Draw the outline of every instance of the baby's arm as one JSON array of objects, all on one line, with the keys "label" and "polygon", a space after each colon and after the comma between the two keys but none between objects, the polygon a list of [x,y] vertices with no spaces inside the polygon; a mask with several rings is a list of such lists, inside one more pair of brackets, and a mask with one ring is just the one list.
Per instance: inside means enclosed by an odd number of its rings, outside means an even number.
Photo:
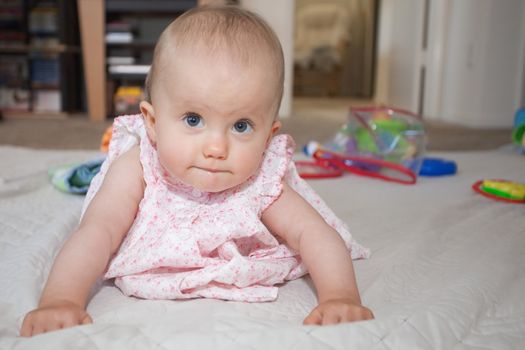
[{"label": "baby's arm", "polygon": [[268,208],[264,212],[262,218],[263,222],[271,232],[284,238],[288,245],[298,251],[311,276],[318,293],[319,304],[304,321],[305,324],[330,324],[374,318],[372,312],[362,305],[357,287],[351,256],[339,234],[327,224],[317,211],[302,197],[285,183],[281,196]]},{"label": "baby's arm", "polygon": [[139,148],[135,147],[114,161],[110,167],[99,190],[88,207],[78,227],[64,245],[55,260],[45,287],[42,293],[38,308],[27,314],[23,322],[20,333],[23,336],[30,336],[54,330],[93,322],[85,310],[88,297],[92,286],[104,272],[110,259],[119,247],[134,220],[139,203],[143,196],[144,188],[142,168],[139,161]]}]

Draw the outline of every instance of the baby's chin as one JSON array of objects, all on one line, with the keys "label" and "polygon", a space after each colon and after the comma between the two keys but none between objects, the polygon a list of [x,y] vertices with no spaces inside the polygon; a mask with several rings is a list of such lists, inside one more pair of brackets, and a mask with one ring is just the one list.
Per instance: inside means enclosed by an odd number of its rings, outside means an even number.
[{"label": "baby's chin", "polygon": [[219,193],[230,189],[239,186],[243,181],[226,181],[228,182],[220,181],[215,182],[210,182],[190,183],[191,186],[198,190],[202,192],[215,193]]}]

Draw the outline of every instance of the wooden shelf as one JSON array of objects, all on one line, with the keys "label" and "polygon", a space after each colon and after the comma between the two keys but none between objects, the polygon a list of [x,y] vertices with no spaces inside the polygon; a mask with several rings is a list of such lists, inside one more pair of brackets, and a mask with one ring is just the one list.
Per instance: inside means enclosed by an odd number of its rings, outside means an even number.
[{"label": "wooden shelf", "polygon": [[37,82],[32,82],[31,85],[32,89],[41,90],[60,90],[60,85],[58,84],[41,83]]},{"label": "wooden shelf", "polygon": [[156,43],[152,42],[145,42],[136,41],[132,42],[124,42],[120,43],[116,42],[109,42],[111,43],[106,42],[106,47],[109,48],[127,48],[139,50],[153,50],[155,46]]},{"label": "wooden shelf", "polygon": [[0,45],[0,53],[17,53],[21,54],[36,53],[52,54],[69,53],[80,53],[80,47],[75,46],[57,45],[52,46],[48,46],[28,45],[18,44],[16,45]]},{"label": "wooden shelf", "polygon": [[147,1],[119,0],[106,0],[105,6],[106,12],[119,13],[131,13],[135,12],[140,14],[149,13],[181,12],[185,11],[198,5],[196,0],[153,0]]},{"label": "wooden shelf", "polygon": [[144,82],[145,78],[146,78],[147,74],[141,73],[109,73],[108,76],[113,79],[116,79],[130,81],[136,81],[141,83]]},{"label": "wooden shelf", "polygon": [[[40,1],[34,0],[12,1],[13,8],[21,14],[16,20],[7,17],[0,19],[1,25],[8,28],[5,38],[0,44],[0,54],[5,64],[1,73],[11,82],[3,85],[9,87],[2,93],[6,95],[0,107],[3,116],[7,118],[28,118],[45,119],[49,117],[61,119],[69,114],[82,110],[82,90],[80,76],[80,41],[78,37],[78,16],[75,3],[70,0]],[[33,15],[46,17],[36,17],[31,20]],[[43,111],[42,108],[48,108],[50,111]]]}]

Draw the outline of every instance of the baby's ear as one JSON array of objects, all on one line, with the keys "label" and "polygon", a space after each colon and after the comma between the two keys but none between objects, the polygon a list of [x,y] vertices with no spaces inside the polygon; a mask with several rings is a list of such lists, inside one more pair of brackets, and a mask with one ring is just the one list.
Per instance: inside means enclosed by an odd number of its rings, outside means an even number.
[{"label": "baby's ear", "polygon": [[274,136],[280,128],[281,128],[282,124],[279,120],[277,120],[273,122],[271,129],[271,135]]},{"label": "baby's ear", "polygon": [[150,140],[153,144],[156,144],[156,136],[155,125],[156,121],[153,107],[150,103],[146,101],[142,101],[140,104],[140,110],[143,116],[145,121],[146,131],[148,136]]},{"label": "baby's ear", "polygon": [[269,135],[266,142],[266,146],[267,148],[270,142],[273,137],[281,127],[282,123],[278,120],[277,120],[273,122]]}]

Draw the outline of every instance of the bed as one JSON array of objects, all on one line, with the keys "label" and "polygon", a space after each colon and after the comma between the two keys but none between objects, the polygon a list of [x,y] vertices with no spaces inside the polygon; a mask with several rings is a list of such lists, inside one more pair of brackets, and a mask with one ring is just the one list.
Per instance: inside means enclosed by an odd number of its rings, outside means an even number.
[{"label": "bed", "polygon": [[93,151],[53,151],[1,146],[0,154],[0,349],[61,349],[84,348],[115,349],[205,349],[425,349],[525,349],[525,205],[508,204],[487,199],[472,191],[470,185],[481,178],[501,178],[525,182],[525,157],[507,149],[487,152],[443,153],[432,154],[457,161],[459,172],[456,176],[436,178],[420,178],[416,185],[401,185],[349,175],[336,179],[310,181],[313,186],[341,218],[348,223],[355,238],[372,250],[372,258],[354,262],[363,302],[375,312],[375,320],[323,327],[301,326],[302,320],[316,302],[311,282],[307,277],[282,285],[277,302],[251,304],[215,300],[151,301],[126,297],[110,282],[99,283],[94,289],[88,309],[94,320],[93,324],[27,338],[17,337],[23,314],[35,307],[55,255],[79,219],[83,197],[59,192],[48,183],[47,170],[53,166],[87,160],[97,156]]}]

